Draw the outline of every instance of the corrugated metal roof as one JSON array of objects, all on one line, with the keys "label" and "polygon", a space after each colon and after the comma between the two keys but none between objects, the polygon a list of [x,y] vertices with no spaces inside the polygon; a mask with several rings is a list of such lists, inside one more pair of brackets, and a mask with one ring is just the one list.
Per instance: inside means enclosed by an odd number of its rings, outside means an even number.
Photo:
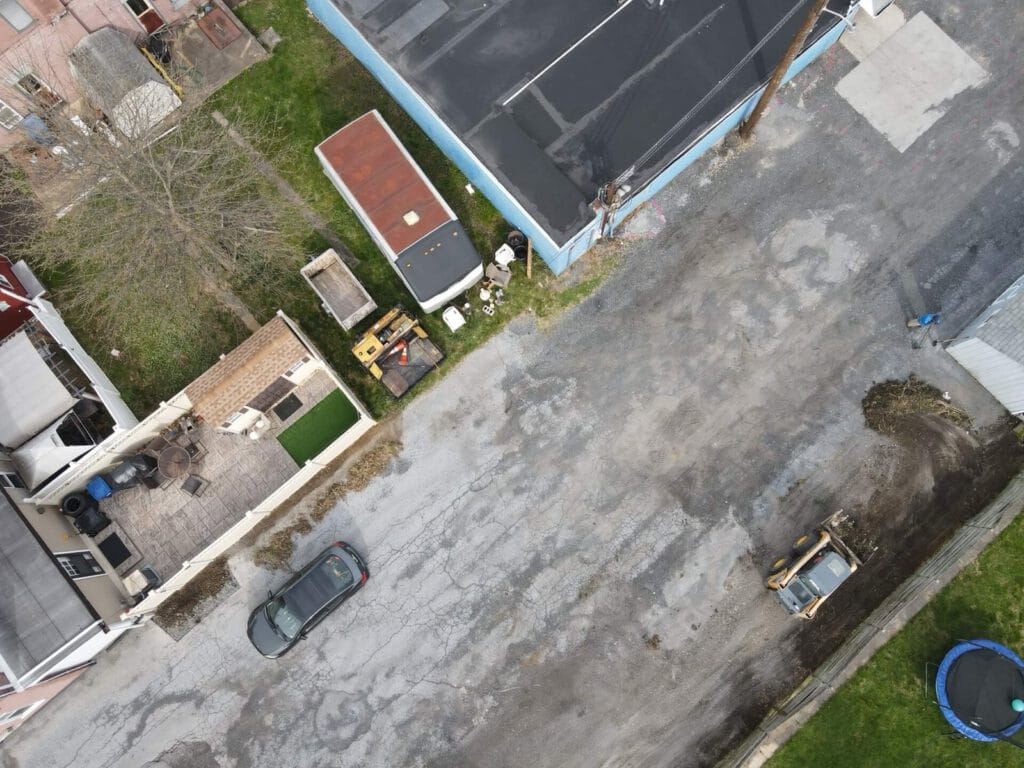
[{"label": "corrugated metal roof", "polygon": [[1014,415],[1024,414],[1024,275],[1012,284],[969,324],[946,349],[962,365]]},{"label": "corrugated metal roof", "polygon": [[970,338],[955,342],[947,347],[947,351],[966,369],[1014,415],[1024,414],[1024,364],[1009,357],[979,338]]},{"label": "corrugated metal roof", "polygon": [[993,302],[983,315],[984,319],[973,333],[976,338],[980,339],[1017,362],[1024,363],[1024,276],[1016,281]]},{"label": "corrugated metal roof", "polygon": [[99,107],[123,134],[134,139],[141,137],[181,105],[181,101],[127,37],[115,28],[105,27],[82,38],[68,54],[69,63],[80,84],[94,106]]},{"label": "corrugated metal roof", "polygon": [[163,80],[130,40],[120,31],[112,27],[104,27],[82,38],[69,53],[68,57],[80,83],[94,104],[107,112],[111,112],[131,92],[148,81],[164,85]]}]

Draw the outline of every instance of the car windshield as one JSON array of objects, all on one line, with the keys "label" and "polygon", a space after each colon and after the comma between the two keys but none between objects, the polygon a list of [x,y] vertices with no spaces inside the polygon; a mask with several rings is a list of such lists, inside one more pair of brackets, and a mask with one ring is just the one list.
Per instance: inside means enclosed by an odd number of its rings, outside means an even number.
[{"label": "car windshield", "polygon": [[267,606],[267,615],[272,625],[289,640],[294,639],[301,629],[303,621],[286,604],[283,598],[279,597],[271,601]]},{"label": "car windshield", "polygon": [[801,605],[806,605],[813,600],[813,595],[802,583],[799,578],[792,580],[789,586],[791,592]]}]

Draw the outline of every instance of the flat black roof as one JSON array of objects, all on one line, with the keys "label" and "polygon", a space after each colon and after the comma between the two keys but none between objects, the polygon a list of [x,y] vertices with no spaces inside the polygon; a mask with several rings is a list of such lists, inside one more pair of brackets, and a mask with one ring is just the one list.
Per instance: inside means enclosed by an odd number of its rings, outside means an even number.
[{"label": "flat black roof", "polygon": [[[589,207],[600,186],[633,169],[627,181],[635,188],[647,182],[768,77],[806,15],[809,0],[692,0],[333,0],[340,10],[435,110],[558,243],[564,243],[594,216]],[[825,13],[808,41],[808,45],[840,20]],[[834,10],[845,14],[849,0],[829,0]]]},{"label": "flat black roof", "polygon": [[462,280],[481,265],[481,259],[472,242],[459,222],[453,219],[425,236],[396,256],[395,265],[407,282],[418,302],[427,302]]}]

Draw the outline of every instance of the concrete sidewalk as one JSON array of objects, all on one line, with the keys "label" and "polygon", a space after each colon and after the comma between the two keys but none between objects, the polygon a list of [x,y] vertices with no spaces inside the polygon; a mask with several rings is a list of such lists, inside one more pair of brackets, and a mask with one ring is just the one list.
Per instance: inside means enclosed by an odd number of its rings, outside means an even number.
[{"label": "concrete sidewalk", "polygon": [[838,46],[783,90],[750,146],[705,158],[635,217],[627,229],[622,266],[595,295],[544,330],[522,317],[405,410],[400,427],[404,449],[386,476],[344,501],[296,549],[297,565],[330,540],[345,537],[368,555],[372,577],[367,587],[280,662],[266,662],[250,649],[243,630],[248,612],[284,576],[258,570],[242,555],[230,563],[241,590],[176,645],[153,626],[128,635],[73,687],[5,742],[0,765],[134,768],[184,744],[198,768],[287,765],[583,768],[700,765],[746,731],[793,680],[796,627],[760,585],[767,555],[828,508],[862,502],[886,483],[896,454],[890,444],[864,428],[859,402],[870,383],[915,372],[945,390],[984,427],[1001,415],[997,405],[937,347],[912,348],[903,321],[912,313],[941,307],[944,331],[955,331],[1024,271],[1024,165],[1016,137],[1024,130],[1024,92],[1019,64],[1024,9],[1016,7],[947,8],[934,20],[991,75],[985,83],[957,94],[942,117],[901,154],[833,90],[857,60]]}]

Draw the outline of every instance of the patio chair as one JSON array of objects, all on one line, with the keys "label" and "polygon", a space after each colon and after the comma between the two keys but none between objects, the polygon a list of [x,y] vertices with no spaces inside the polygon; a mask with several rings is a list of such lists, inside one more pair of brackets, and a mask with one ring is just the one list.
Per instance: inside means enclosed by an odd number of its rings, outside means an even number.
[{"label": "patio chair", "polygon": [[181,486],[181,490],[185,493],[194,497],[201,497],[209,485],[209,480],[195,474],[189,474]]},{"label": "patio chair", "polygon": [[208,452],[208,450],[202,442],[197,440],[186,442],[184,448],[188,453],[192,464],[196,464],[202,460]]},{"label": "patio chair", "polygon": [[170,443],[168,439],[162,435],[159,435],[155,437],[144,447],[143,452],[153,456],[158,456],[161,451],[168,447]]},{"label": "patio chair", "polygon": [[170,442],[174,442],[180,438],[183,434],[183,431],[178,422],[175,422],[167,426],[160,432],[160,435]]}]

